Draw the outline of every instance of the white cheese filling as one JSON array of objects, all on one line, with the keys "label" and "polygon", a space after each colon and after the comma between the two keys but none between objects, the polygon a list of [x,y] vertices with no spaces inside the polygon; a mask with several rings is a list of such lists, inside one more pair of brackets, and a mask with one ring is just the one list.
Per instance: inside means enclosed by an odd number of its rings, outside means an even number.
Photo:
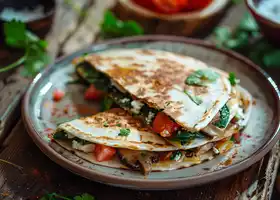
[{"label": "white cheese filling", "polygon": [[83,145],[78,142],[74,140],[72,142],[72,148],[78,150],[88,153],[94,152],[95,148],[95,144],[91,143],[93,144],[87,144]]},{"label": "white cheese filling", "polygon": [[135,100],[134,99],[131,103],[132,108],[131,111],[136,114],[140,114],[139,113],[144,104],[142,102]]}]

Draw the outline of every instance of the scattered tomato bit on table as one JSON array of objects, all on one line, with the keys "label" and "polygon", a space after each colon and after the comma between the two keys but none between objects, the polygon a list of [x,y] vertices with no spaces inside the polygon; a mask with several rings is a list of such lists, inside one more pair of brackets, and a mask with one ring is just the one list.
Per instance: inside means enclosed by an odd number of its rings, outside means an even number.
[{"label": "scattered tomato bit on table", "polygon": [[55,89],[53,93],[53,100],[55,101],[59,101],[65,96],[65,92],[61,90],[57,89]]}]

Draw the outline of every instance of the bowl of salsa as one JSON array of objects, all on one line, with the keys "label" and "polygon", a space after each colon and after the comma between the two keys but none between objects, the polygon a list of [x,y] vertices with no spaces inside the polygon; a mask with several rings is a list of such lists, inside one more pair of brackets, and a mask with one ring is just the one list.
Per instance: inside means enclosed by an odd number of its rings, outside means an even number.
[{"label": "bowl of salsa", "polygon": [[266,38],[271,41],[275,44],[280,45],[280,0],[246,0],[247,7],[248,7],[251,13],[259,25],[261,29],[261,30]]},{"label": "bowl of salsa", "polygon": [[138,22],[143,27],[146,34],[162,34],[167,35],[188,36],[192,36],[201,31],[203,32],[207,32],[206,29],[213,27],[215,23],[223,17],[220,17],[227,6],[232,0],[119,0],[114,10],[115,14],[122,20],[133,20]]}]

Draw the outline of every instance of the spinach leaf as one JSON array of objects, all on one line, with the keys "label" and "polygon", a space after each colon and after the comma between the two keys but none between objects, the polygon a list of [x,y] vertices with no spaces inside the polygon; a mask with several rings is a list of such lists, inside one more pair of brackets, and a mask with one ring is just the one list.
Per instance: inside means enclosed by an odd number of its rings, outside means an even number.
[{"label": "spinach leaf", "polygon": [[170,157],[170,160],[175,160],[176,161],[181,160],[179,159],[183,156],[182,155],[181,151],[175,151],[175,153],[174,151]]},{"label": "spinach leaf", "polygon": [[189,143],[196,138],[203,138],[205,137],[202,133],[198,132],[182,131],[178,131],[176,135],[176,136],[173,137],[169,140],[173,141],[177,141],[181,142],[182,146],[183,145],[187,143]]},{"label": "spinach leaf", "polygon": [[214,123],[214,125],[220,128],[225,128],[228,123],[230,115],[230,113],[229,109],[227,105],[225,105],[220,109],[219,113],[220,111],[220,120],[218,122]]},{"label": "spinach leaf", "polygon": [[54,140],[55,139],[68,139],[67,133],[63,131],[59,131],[57,132],[53,135]]}]

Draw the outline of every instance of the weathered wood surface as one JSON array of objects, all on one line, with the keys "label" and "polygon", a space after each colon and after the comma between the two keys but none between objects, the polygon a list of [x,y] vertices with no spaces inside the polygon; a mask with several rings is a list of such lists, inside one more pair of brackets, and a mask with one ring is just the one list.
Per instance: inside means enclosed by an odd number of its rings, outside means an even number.
[{"label": "weathered wood surface", "polygon": [[[20,200],[35,195],[39,195],[48,192],[56,192],[69,195],[87,192],[96,196],[98,200],[113,199],[148,199],[172,199],[209,200],[213,199],[217,200],[248,199],[269,199],[279,164],[279,147],[277,146],[262,160],[244,171],[236,175],[214,183],[190,189],[174,191],[148,192],[127,190],[108,186],[90,181],[75,175],[71,173],[49,160],[36,146],[27,134],[21,121],[17,121],[20,114],[18,104],[30,80],[25,79],[20,76],[18,72],[14,72],[11,76],[1,77],[0,86],[0,158],[16,164],[22,167],[22,171],[11,165],[0,162],[0,200]],[[99,24],[103,16],[103,12],[106,8],[111,6],[114,0],[85,0],[73,1],[58,0],[57,12],[52,29],[47,37],[49,44],[49,52],[53,59],[62,54],[69,54],[88,45],[96,40],[96,35],[99,30]],[[244,5],[241,4],[230,8],[225,16],[221,21],[221,25],[227,25],[234,27],[241,19],[246,9]],[[88,14],[81,13],[82,7]],[[211,33],[206,40],[212,40]],[[2,135],[3,143],[1,140],[1,132],[6,134]],[[276,75],[275,78],[279,78],[276,73],[271,74]],[[70,3],[73,2],[74,6]]]}]

